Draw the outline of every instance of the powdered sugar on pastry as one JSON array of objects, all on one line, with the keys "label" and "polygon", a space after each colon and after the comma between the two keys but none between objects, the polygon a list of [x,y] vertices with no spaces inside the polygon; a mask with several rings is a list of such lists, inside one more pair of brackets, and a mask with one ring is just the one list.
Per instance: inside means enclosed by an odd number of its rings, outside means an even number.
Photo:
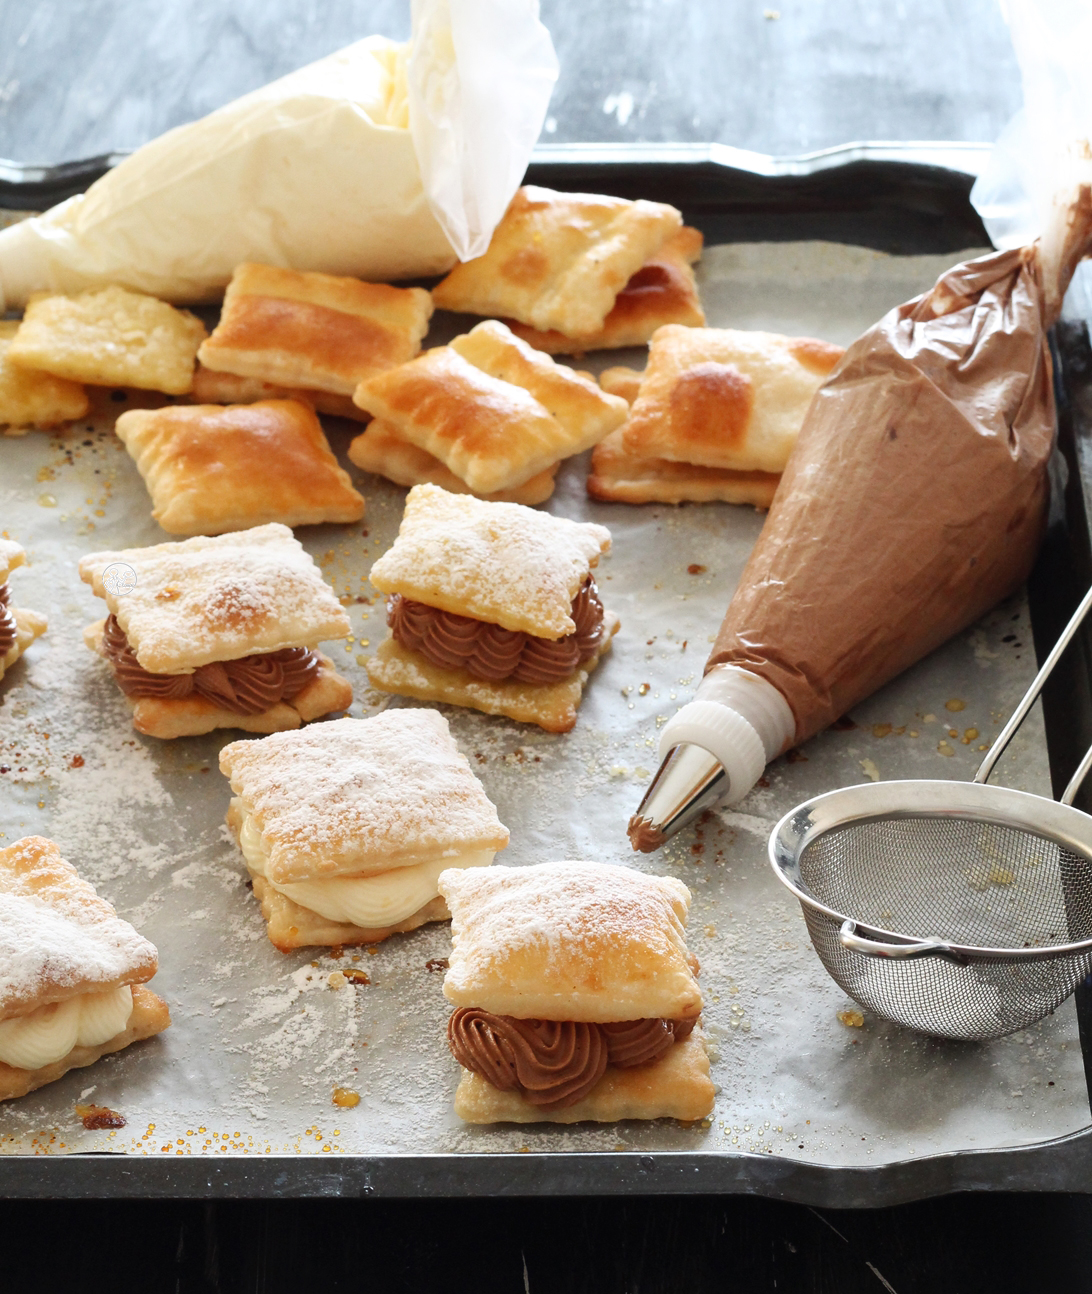
[{"label": "powdered sugar on pastry", "polygon": [[649,876],[620,866],[569,860],[520,868],[495,867],[474,872],[448,871],[441,874],[438,885],[451,910],[453,950],[443,992],[455,1004],[523,1018],[605,1022],[659,1017],[673,1019],[693,1018],[701,1011],[701,994],[688,963],[683,930],[690,898],[689,890],[675,878]]},{"label": "powdered sugar on pastry", "polygon": [[113,910],[61,855],[56,844],[41,837],[28,837],[0,851],[0,1019],[20,1015],[48,1003],[152,978],[157,966],[156,948]]},{"label": "powdered sugar on pastry", "polygon": [[14,541],[8,539],[0,538],[0,584],[6,582],[7,578],[13,570],[25,563],[25,551],[21,545]]},{"label": "powdered sugar on pastry", "polygon": [[373,565],[370,582],[383,593],[396,593],[441,609],[552,640],[576,631],[570,612],[573,599],[600,555],[610,548],[610,532],[594,523],[578,523],[515,504],[485,502],[466,495],[453,495],[436,486],[424,485],[411,489],[396,544]]},{"label": "powdered sugar on pastry", "polygon": [[[311,558],[284,524],[274,523],[212,538],[200,537],[148,547],[93,553],[80,560],[79,575],[113,611],[141,666],[153,673],[187,673],[204,664],[287,647],[312,646],[323,640],[346,636],[352,624]],[[136,579],[104,583],[104,573],[112,566],[131,569]]]},{"label": "powdered sugar on pastry", "polygon": [[254,741],[234,742],[221,751],[220,766],[261,834],[269,881],[282,884],[342,875],[371,875],[446,855],[454,859],[467,851],[504,848],[509,834],[449,732],[446,720],[435,710],[390,710],[365,720],[347,718]]}]

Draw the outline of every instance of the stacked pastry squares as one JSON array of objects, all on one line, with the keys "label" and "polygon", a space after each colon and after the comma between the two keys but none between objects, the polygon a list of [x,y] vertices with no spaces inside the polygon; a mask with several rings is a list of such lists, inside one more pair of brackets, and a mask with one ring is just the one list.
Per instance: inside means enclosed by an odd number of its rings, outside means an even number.
[{"label": "stacked pastry squares", "polygon": [[518,504],[483,501],[423,484],[411,489],[396,543],[372,566],[371,583],[388,597],[390,636],[367,662],[368,677],[378,689],[429,701],[447,701],[562,732],[572,729],[585,683],[619,627],[618,618],[602,607],[591,572],[610,545],[610,533],[602,526],[555,517]]},{"label": "stacked pastry squares", "polygon": [[842,348],[816,339],[789,337],[771,333],[665,325],[654,333],[644,374],[622,369],[606,370],[602,384],[634,398],[627,423],[594,449],[588,494],[602,500],[631,503],[723,500],[768,509],[813,395],[844,354]]},{"label": "stacked pastry squares", "polygon": [[84,881],[53,842],[42,837],[27,837],[0,851],[0,1101],[19,1096],[167,1028],[171,1021],[166,1003],[143,985],[157,973],[158,951]]},{"label": "stacked pastry squares", "polygon": [[485,868],[510,835],[450,733],[445,719],[436,710],[389,710],[365,720],[346,718],[297,732],[232,743],[221,751],[220,764],[235,794],[226,819],[241,848],[272,944],[285,953],[300,946],[372,943],[450,915],[436,882],[444,869]]},{"label": "stacked pastry squares", "polygon": [[33,610],[13,606],[8,580],[11,573],[25,562],[25,550],[16,541],[0,538],[0,679],[36,639],[47,631],[47,622],[44,616]]},{"label": "stacked pastry squares", "polygon": [[505,324],[490,319],[445,346],[431,349],[415,360],[360,384],[353,400],[373,416],[373,423],[350,444],[349,457],[359,466],[405,484],[437,484],[453,493],[472,493],[487,500],[533,504],[549,498],[560,461],[592,447],[622,423],[628,411],[624,401],[603,391],[591,377],[575,372],[517,338]]},{"label": "stacked pastry squares", "polygon": [[105,659],[133,710],[133,723],[138,732],[165,739],[206,733],[222,727],[261,733],[278,732],[345,708],[352,702],[352,687],[317,648],[319,642],[349,634],[349,618],[309,557],[287,527],[274,523],[242,532],[87,555],[79,563],[79,575],[108,606],[109,617],[86,627],[85,644]]},{"label": "stacked pastry squares", "polygon": [[448,1022],[449,1047],[463,1070],[455,1097],[455,1113],[470,1123],[612,1121],[669,1117],[691,1120],[709,1115],[715,1093],[699,1022],[703,999],[696,980],[697,962],[687,952],[684,929],[691,895],[681,881],[596,862],[570,861],[474,872],[445,870],[438,883],[452,913],[452,951],[442,991],[456,1008]]},{"label": "stacked pastry squares", "polygon": [[578,193],[565,193],[527,185],[517,192],[483,256],[457,266],[433,291],[434,304],[448,310],[495,316],[510,322],[512,330],[535,347],[553,353],[579,354],[585,351],[645,344],[657,327],[669,323],[698,326],[705,323],[691,266],[702,253],[700,232],[683,226],[680,212],[665,204]]}]

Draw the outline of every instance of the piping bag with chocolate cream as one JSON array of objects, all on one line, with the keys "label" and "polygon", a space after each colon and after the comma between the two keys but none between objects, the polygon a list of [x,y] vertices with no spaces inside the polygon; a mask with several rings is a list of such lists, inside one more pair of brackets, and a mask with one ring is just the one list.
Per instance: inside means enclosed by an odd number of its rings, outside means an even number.
[{"label": "piping bag with chocolate cream", "polygon": [[628,827],[634,849],[651,851],[717,801],[736,802],[754,786],[768,761],[823,729],[859,701],[971,623],[1022,584],[1031,569],[1043,531],[1048,499],[1047,465],[1056,428],[1048,336],[1077,263],[1092,247],[1092,188],[1087,181],[1072,189],[1037,242],[955,266],[929,292],[893,310],[855,342],[813,400],[762,532],[741,576],[695,696],[662,729],[660,769]]},{"label": "piping bag with chocolate cream", "polygon": [[538,19],[538,0],[412,0],[413,36],[407,45],[373,35],[145,144],[82,193],[40,215],[0,231],[0,310],[21,308],[35,291],[70,292],[113,283],[183,303],[217,299],[239,263],[248,261],[379,281],[433,275],[482,253],[521,180],[543,122],[558,67],[550,36]]}]

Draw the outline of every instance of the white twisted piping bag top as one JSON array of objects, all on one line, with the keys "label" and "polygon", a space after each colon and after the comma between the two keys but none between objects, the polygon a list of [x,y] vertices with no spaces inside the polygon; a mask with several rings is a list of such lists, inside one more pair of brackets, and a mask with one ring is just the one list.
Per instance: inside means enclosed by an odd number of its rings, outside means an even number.
[{"label": "white twisted piping bag top", "polygon": [[384,281],[443,273],[460,257],[480,254],[520,182],[544,118],[558,65],[548,33],[538,20],[538,0],[414,0],[414,36],[407,45],[373,35],[143,145],[89,188],[43,214],[0,231],[0,310],[21,308],[34,290],[70,292],[113,282],[181,303],[218,299],[238,263],[249,261]]}]

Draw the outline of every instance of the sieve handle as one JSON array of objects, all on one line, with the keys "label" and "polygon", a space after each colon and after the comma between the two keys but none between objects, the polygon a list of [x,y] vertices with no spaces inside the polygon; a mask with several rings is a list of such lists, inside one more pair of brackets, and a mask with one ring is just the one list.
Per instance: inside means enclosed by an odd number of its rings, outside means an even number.
[{"label": "sieve handle", "polygon": [[[973,780],[976,783],[986,783],[993,769],[1014,734],[1031,708],[1060,657],[1076,633],[1092,606],[1092,588],[1086,594],[1053,647],[1023,698],[984,758]],[[1080,781],[1075,778],[1076,786],[1072,782],[1062,799],[1062,803],[1071,803]],[[1092,750],[1082,764],[1081,779],[1087,773]]]},{"label": "sieve handle", "polygon": [[937,936],[922,941],[900,944],[890,943],[863,937],[857,933],[858,925],[851,920],[846,920],[841,924],[839,936],[841,944],[850,950],[872,957],[897,960],[904,960],[930,956],[940,956],[961,964],[965,960]]}]

